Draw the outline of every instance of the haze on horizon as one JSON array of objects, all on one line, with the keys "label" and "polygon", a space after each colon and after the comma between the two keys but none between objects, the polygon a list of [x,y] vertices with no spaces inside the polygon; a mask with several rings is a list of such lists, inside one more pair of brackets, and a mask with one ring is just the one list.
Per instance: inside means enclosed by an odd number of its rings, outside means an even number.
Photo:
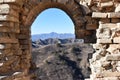
[{"label": "haze on horizon", "polygon": [[74,34],[74,24],[70,17],[66,14],[63,10],[55,8],[49,8],[51,9],[47,9],[43,11],[43,12],[39,14],[33,23],[31,27],[31,32],[32,30],[31,34],[33,35],[38,34],[50,33],[52,32],[59,33],[70,33]]}]

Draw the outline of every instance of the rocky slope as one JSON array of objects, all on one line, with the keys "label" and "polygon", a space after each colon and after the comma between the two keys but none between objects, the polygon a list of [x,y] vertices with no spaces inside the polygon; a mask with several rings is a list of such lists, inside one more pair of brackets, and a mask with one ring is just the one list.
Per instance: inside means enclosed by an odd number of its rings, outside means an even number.
[{"label": "rocky slope", "polygon": [[58,43],[56,44],[52,44],[40,46],[36,48],[34,47],[32,51],[32,57],[33,61],[36,65],[37,69],[36,68],[35,74],[37,75],[37,79],[35,80],[84,80],[84,79],[89,77],[91,71],[90,70],[89,66],[88,59],[91,58],[92,53],[94,52],[93,48],[89,44],[77,43],[72,43],[62,44]]},{"label": "rocky slope", "polygon": [[83,43],[84,42],[83,39],[79,39],[69,38],[65,39],[53,38],[49,38],[44,40],[40,39],[36,40],[37,41],[32,41],[32,46],[33,48],[37,48],[41,46],[52,44],[57,44],[58,43],[62,44],[73,43]]}]

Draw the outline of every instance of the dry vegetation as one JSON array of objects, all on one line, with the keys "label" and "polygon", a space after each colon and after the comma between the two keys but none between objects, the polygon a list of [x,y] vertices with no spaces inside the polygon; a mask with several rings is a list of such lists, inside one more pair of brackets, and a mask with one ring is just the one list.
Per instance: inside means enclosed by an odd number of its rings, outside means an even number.
[{"label": "dry vegetation", "polygon": [[75,43],[69,44],[70,43],[66,44],[55,44],[42,46],[37,48],[33,48],[32,56],[34,64],[35,63],[37,67],[35,74],[36,72],[37,76],[37,80],[84,80],[84,78],[88,78],[90,74],[91,71],[90,70],[89,66],[88,59],[92,57],[91,56],[94,51],[93,49],[89,44]]}]

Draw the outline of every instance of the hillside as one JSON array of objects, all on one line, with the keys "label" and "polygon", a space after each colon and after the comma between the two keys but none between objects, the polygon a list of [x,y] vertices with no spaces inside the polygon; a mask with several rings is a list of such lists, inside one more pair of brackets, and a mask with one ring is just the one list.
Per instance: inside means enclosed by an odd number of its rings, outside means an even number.
[{"label": "hillside", "polygon": [[35,41],[32,41],[32,47],[35,48],[42,46],[51,44],[55,44],[59,43],[62,44],[75,43],[83,43],[85,42],[81,39],[77,39],[71,38],[63,39],[53,38],[49,38],[44,40],[39,39]]},{"label": "hillside", "polygon": [[84,78],[88,78],[90,74],[91,71],[90,70],[88,61],[94,51],[92,47],[88,44],[78,43],[68,43],[64,44],[56,43],[58,44],[53,44],[43,45],[36,48],[37,47],[33,47],[32,52],[32,57],[33,61],[36,65],[37,68],[35,72],[37,76],[37,79],[35,80],[84,80]]}]

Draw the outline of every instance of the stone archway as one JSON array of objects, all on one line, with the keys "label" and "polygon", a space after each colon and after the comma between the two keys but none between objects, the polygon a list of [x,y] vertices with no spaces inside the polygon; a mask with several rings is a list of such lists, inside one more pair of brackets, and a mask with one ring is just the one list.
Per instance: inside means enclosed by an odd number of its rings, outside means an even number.
[{"label": "stone archway", "polygon": [[[67,0],[63,1],[61,0],[51,1],[45,0],[47,1],[42,1],[30,0],[32,1],[28,1],[28,2],[23,4],[23,12],[20,17],[21,18],[20,22],[21,20],[20,30],[21,30],[19,34],[20,37],[22,35],[22,38],[19,38],[20,43],[21,41],[20,45],[22,46],[23,50],[29,51],[31,50],[30,47],[31,46],[30,41],[30,34],[31,32],[30,27],[33,22],[38,15],[40,13],[44,10],[50,8],[58,8],[62,10],[68,14],[72,20],[75,26],[75,34],[76,38],[79,38],[86,39],[90,42],[91,42],[89,36],[91,36],[93,32],[90,29],[90,31],[85,28],[86,27],[85,23],[86,25],[86,20],[85,18],[84,11],[81,10],[83,10],[79,4],[74,0]],[[91,40],[94,41],[95,37],[94,35],[94,38]],[[23,37],[24,35],[25,37],[24,39]],[[31,53],[30,51],[29,53]]]},{"label": "stone archway", "polygon": [[[73,21],[73,22],[75,26],[75,33],[76,37],[80,38],[84,38],[85,36],[85,31],[87,32],[84,28],[85,25],[84,25],[86,21],[85,22],[84,16],[82,10],[81,8],[80,10],[80,5],[77,4],[74,0],[68,1],[63,1],[65,2],[58,0],[60,1],[51,1],[53,2],[47,1],[40,2],[38,1],[39,2],[33,1],[31,1],[25,4],[24,3],[23,10],[24,11],[26,12],[24,13],[22,13],[20,18],[22,18],[21,20],[20,31],[21,29],[20,34],[19,36],[23,35],[22,36],[22,38],[19,38],[20,43],[21,41],[20,45],[22,46],[23,54],[25,54],[23,53],[27,54],[31,53],[31,46],[30,35],[31,31],[30,29],[31,25],[35,19],[38,15],[40,13],[44,10],[50,8],[58,8],[62,10],[68,14]],[[30,10],[28,10],[29,8],[30,6]],[[24,39],[23,37],[24,35],[25,37]],[[33,5],[34,4],[36,5]],[[27,10],[29,11],[26,11]],[[26,53],[27,52],[29,53]]]},{"label": "stone archway", "polygon": [[[31,8],[29,12],[25,13],[26,15],[27,13],[27,16],[23,14],[23,17],[27,17],[23,20],[23,24],[26,26],[30,27],[30,26],[33,22],[35,18],[36,18],[38,14],[42,12],[44,10],[48,8],[58,8],[66,12],[73,21],[75,25],[76,33],[75,31],[76,35],[79,30],[77,30],[85,25],[83,25],[85,22],[84,18],[83,20],[84,17],[79,5],[77,4],[72,0],[71,1],[66,1],[62,2],[61,1],[57,2],[56,1],[50,2],[39,2],[37,5],[33,6],[32,10]],[[32,4],[34,2],[33,0]],[[68,4],[67,2],[68,2],[70,3]],[[83,36],[82,34],[81,37]],[[26,5],[27,7],[27,4]]]},{"label": "stone archway", "polygon": [[[91,24],[92,21],[93,24],[94,20],[90,17],[92,16],[89,14],[83,13],[85,12],[84,8],[80,5],[78,0],[55,0],[3,0],[1,1],[0,2],[0,25],[0,44],[1,42],[0,49],[1,49],[0,58],[1,62],[0,63],[0,76],[4,77],[5,80],[9,80],[7,79],[13,80],[17,79],[30,80],[29,74],[31,63],[30,65],[31,57],[31,42],[30,37],[31,30],[30,32],[30,27],[34,20],[37,16],[40,13],[44,10],[48,8],[57,8],[61,9],[67,13],[70,16],[74,23],[75,27],[75,32],[76,38],[81,38],[85,40],[85,42],[94,42],[96,37],[95,38],[95,33],[96,25],[95,28],[90,28]],[[97,25],[97,20],[95,24]],[[88,18],[89,20],[87,20]],[[91,21],[89,21],[90,19]]]},{"label": "stone archway", "polygon": [[[64,0],[66,1],[58,0],[52,0],[54,1],[46,0],[25,0],[2,0],[1,2],[0,0],[1,5],[0,6],[0,21],[1,26],[0,33],[1,34],[0,39],[1,47],[1,51],[0,60],[1,58],[0,67],[0,76],[6,76],[5,80],[6,79],[11,78],[9,79],[14,80],[15,76],[17,77],[15,78],[27,75],[29,72],[31,55],[30,54],[31,50],[30,31],[30,27],[32,23],[38,14],[42,11],[48,8],[55,7],[59,8],[66,12],[72,19],[76,27],[75,28],[76,37],[82,37],[83,39],[85,32],[83,33],[79,32],[85,29],[83,24],[85,23],[83,14],[80,8],[80,5],[73,0]],[[78,35],[78,33],[81,33],[81,35]],[[27,80],[23,78],[25,77],[22,78],[25,80]],[[9,76],[11,77],[8,77]]]}]

